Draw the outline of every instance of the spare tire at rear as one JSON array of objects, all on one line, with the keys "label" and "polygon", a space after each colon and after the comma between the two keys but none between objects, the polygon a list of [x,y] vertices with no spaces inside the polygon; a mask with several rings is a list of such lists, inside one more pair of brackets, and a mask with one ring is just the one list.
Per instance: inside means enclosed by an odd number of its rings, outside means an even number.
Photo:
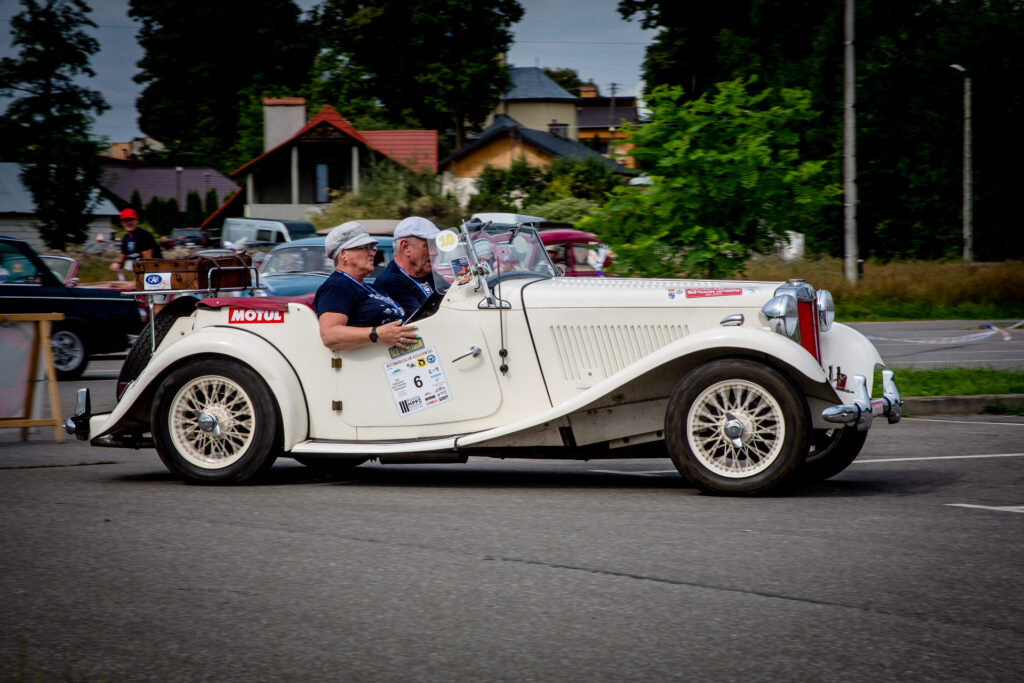
[{"label": "spare tire at rear", "polygon": [[161,343],[168,332],[178,318],[191,315],[199,300],[191,296],[184,296],[170,302],[153,318],[152,325],[148,324],[144,325],[140,335],[130,349],[121,369],[118,379],[118,387],[123,386],[133,381],[140,375],[151,359],[153,349]]}]

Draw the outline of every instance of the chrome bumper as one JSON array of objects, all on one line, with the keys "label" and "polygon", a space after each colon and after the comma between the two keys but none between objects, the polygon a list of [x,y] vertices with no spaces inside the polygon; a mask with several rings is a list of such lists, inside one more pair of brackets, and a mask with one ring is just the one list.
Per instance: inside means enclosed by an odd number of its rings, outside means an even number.
[{"label": "chrome bumper", "polygon": [[886,416],[890,425],[901,421],[902,411],[902,400],[893,378],[895,373],[891,370],[882,370],[883,398],[872,399],[867,389],[866,378],[862,375],[854,375],[853,380],[854,402],[850,404],[837,405],[826,408],[822,413],[823,418],[828,422],[857,427],[861,431],[868,431],[874,417]]}]

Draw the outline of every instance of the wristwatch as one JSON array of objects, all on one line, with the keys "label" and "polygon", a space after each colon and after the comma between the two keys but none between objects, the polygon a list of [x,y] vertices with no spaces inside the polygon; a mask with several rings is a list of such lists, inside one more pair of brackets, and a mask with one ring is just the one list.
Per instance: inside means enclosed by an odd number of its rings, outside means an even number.
[{"label": "wristwatch", "polygon": [[369,339],[372,344],[378,342],[379,337],[376,331],[376,326],[373,326],[369,334]]}]

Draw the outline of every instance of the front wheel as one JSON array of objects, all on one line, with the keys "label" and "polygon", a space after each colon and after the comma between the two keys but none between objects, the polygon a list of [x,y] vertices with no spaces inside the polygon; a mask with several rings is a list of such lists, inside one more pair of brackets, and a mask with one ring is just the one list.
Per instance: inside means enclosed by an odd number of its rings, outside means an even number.
[{"label": "front wheel", "polygon": [[806,457],[810,430],[806,401],[785,376],[767,365],[746,359],[724,359],[699,366],[685,376],[670,397],[666,413],[666,443],[671,457],[679,472],[704,492],[724,494],[761,494],[778,487],[790,479]]},{"label": "front wheel", "polygon": [[72,328],[64,328],[55,330],[51,336],[51,344],[57,380],[68,380],[75,379],[82,375],[88,363],[88,355],[85,343],[80,333]]},{"label": "front wheel", "polygon": [[151,427],[157,452],[170,471],[190,481],[198,483],[243,483],[262,473],[272,465],[280,449],[280,421],[269,387],[252,369],[239,363],[225,360],[208,360],[201,363],[178,368],[165,378],[158,390],[151,417]]}]

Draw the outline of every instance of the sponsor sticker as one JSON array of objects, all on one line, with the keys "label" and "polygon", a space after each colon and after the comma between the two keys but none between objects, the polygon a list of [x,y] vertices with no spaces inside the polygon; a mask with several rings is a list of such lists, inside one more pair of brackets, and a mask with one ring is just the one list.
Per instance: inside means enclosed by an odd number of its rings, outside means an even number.
[{"label": "sponsor sticker", "polygon": [[171,273],[167,272],[161,273],[151,273],[144,276],[143,285],[145,291],[167,290],[171,290]]},{"label": "sponsor sticker", "polygon": [[450,401],[452,397],[435,349],[431,347],[418,350],[411,355],[405,354],[400,358],[386,362],[383,367],[396,408],[401,417]]},{"label": "sponsor sticker", "polygon": [[235,307],[229,308],[228,324],[277,323],[284,323],[284,311],[257,310]]},{"label": "sponsor sticker", "polygon": [[685,288],[685,298],[703,298],[729,296],[741,296],[743,292],[742,288],[736,287],[728,288]]}]

